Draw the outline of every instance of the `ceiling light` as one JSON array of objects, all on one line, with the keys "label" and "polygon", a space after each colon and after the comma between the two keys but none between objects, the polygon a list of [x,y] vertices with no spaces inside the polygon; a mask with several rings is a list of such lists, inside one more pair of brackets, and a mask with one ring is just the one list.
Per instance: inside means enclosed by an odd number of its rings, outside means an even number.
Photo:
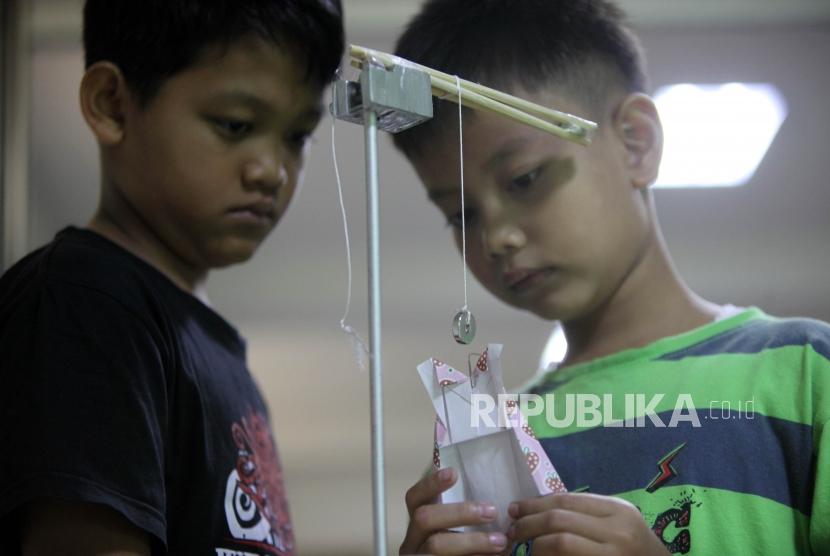
[{"label": "ceiling light", "polygon": [[723,84],[676,84],[660,88],[654,95],[664,130],[664,145],[662,161],[656,187],[692,187],[737,186],[747,183],[765,155],[787,114],[786,102],[780,92],[771,84],[759,83],[727,83]]}]

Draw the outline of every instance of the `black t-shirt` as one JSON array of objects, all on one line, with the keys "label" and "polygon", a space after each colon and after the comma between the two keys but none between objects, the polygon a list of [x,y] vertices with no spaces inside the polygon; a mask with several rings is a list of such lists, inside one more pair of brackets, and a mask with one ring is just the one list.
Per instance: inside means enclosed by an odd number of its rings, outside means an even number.
[{"label": "black t-shirt", "polygon": [[49,244],[21,260],[0,279],[0,531],[0,554],[18,552],[9,516],[17,508],[30,501],[47,497],[105,504],[151,535],[157,553],[184,554],[295,554],[279,459],[268,422],[266,406],[246,366],[244,342],[233,327],[193,296],[178,288],[156,269],[94,232],[68,227]]}]

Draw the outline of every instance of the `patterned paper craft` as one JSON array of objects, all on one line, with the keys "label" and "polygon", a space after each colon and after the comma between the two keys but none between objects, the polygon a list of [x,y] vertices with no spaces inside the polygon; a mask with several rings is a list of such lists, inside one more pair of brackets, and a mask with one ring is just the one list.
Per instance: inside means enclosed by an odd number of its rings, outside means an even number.
[{"label": "patterned paper craft", "polygon": [[[443,504],[468,500],[494,503],[498,512],[498,518],[489,525],[464,527],[458,530],[477,530],[489,532],[506,532],[511,522],[507,509],[511,502],[536,496],[567,491],[565,486],[519,409],[515,400],[505,396],[500,363],[501,345],[491,344],[470,368],[471,374],[460,371],[435,358],[428,359],[418,367],[419,374],[436,410],[433,462],[434,468],[453,467],[458,471],[459,481],[441,496]],[[485,403],[488,397],[493,403]]]}]

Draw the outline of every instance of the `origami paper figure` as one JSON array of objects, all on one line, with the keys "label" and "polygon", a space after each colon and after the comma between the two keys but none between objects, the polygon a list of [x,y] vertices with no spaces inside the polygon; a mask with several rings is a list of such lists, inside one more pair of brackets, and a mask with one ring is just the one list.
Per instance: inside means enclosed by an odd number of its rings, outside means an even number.
[{"label": "origami paper figure", "polygon": [[463,527],[458,530],[476,530],[490,532],[506,532],[511,521],[507,511],[510,502],[542,495],[567,491],[564,484],[521,413],[515,397],[508,396],[503,386],[500,362],[502,345],[490,344],[470,368],[470,374],[458,370],[437,359],[429,359],[418,366],[419,374],[436,410],[435,437],[433,464],[435,468],[454,467],[460,478],[453,487],[442,494],[441,503],[468,501],[486,501],[494,504],[498,512],[497,520],[487,525]]}]

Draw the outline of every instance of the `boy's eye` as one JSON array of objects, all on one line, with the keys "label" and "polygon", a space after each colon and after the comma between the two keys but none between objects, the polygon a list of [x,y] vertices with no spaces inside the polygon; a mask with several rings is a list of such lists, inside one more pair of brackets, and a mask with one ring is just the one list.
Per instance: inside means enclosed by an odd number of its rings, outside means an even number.
[{"label": "boy's eye", "polygon": [[214,125],[220,130],[223,135],[233,139],[238,139],[243,137],[251,131],[253,127],[253,124],[249,122],[241,120],[221,118],[214,118],[213,121]]},{"label": "boy's eye", "polygon": [[510,180],[509,185],[509,190],[519,191],[523,191],[530,188],[538,177],[541,169],[537,168],[536,169]]},{"label": "boy's eye", "polygon": [[[459,210],[459,212],[447,216],[447,225],[460,230],[462,226],[462,214]],[[469,209],[465,211],[464,218],[464,223],[468,226],[470,226],[474,220],[475,214]]]},{"label": "boy's eye", "polygon": [[291,146],[298,149],[302,149],[311,137],[313,131],[309,130],[303,130],[289,135],[288,140]]}]

